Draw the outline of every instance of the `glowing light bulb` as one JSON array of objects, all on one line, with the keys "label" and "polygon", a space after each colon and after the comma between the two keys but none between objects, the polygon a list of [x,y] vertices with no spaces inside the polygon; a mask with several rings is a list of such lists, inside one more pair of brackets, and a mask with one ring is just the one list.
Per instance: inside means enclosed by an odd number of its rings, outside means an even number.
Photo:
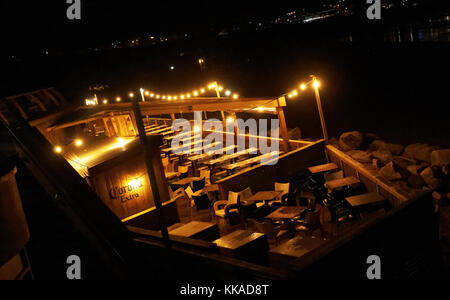
[{"label": "glowing light bulb", "polygon": [[134,96],[134,93],[130,92],[132,93],[129,93],[129,97],[132,98],[134,98],[135,94]]},{"label": "glowing light bulb", "polygon": [[62,153],[62,148],[60,146],[56,146],[54,149],[55,152],[59,154]]},{"label": "glowing light bulb", "polygon": [[259,107],[258,110],[259,112],[263,112],[264,110],[264,108],[263,107]]},{"label": "glowing light bulb", "polygon": [[156,99],[160,99],[162,97],[160,95],[156,95]]},{"label": "glowing light bulb", "polygon": [[156,97],[155,96],[155,94],[151,93],[150,96],[152,98]]},{"label": "glowing light bulb", "polygon": [[103,104],[108,104],[108,100],[106,98],[104,101],[103,99]]},{"label": "glowing light bulb", "polygon": [[186,96],[188,99],[191,98],[191,94],[187,94]]},{"label": "glowing light bulb", "polygon": [[308,88],[307,87],[306,84],[301,84],[300,87],[301,90],[304,91]]},{"label": "glowing light bulb", "polygon": [[235,122],[235,119],[233,117],[229,117],[228,119],[227,117],[227,123],[230,124]]},{"label": "glowing light bulb", "polygon": [[178,100],[178,97],[176,96],[175,95],[173,99],[175,100]]},{"label": "glowing light bulb", "polygon": [[185,97],[185,95],[181,95],[180,98],[181,99],[183,100]]},{"label": "glowing light bulb", "polygon": [[231,96],[232,92],[228,90],[225,92],[225,94],[227,97]]},{"label": "glowing light bulb", "polygon": [[121,97],[117,97],[116,100],[116,102],[121,102],[122,98],[121,100]]},{"label": "glowing light bulb", "polygon": [[233,99],[239,99],[239,95],[238,94],[234,94],[233,97]]},{"label": "glowing light bulb", "polygon": [[194,132],[196,133],[200,132],[200,127],[197,125],[195,125],[194,128]]},{"label": "glowing light bulb", "polygon": [[313,87],[317,89],[320,88],[321,85],[319,81],[317,80],[316,79],[313,83]]},{"label": "glowing light bulb", "polygon": [[200,92],[202,94],[204,94],[206,92],[205,89],[201,89]]},{"label": "glowing light bulb", "polygon": [[150,94],[150,92],[149,91],[145,91],[145,96],[149,96]]},{"label": "glowing light bulb", "polygon": [[298,95],[298,93],[295,89],[292,93],[293,97],[294,97]]},{"label": "glowing light bulb", "polygon": [[170,102],[172,100],[172,96],[168,96],[167,98]]},{"label": "glowing light bulb", "polygon": [[194,97],[196,97],[200,94],[196,91],[193,92]]},{"label": "glowing light bulb", "polygon": [[75,139],[75,144],[77,147],[81,147],[83,145],[83,141],[81,139],[77,139],[76,141]]}]

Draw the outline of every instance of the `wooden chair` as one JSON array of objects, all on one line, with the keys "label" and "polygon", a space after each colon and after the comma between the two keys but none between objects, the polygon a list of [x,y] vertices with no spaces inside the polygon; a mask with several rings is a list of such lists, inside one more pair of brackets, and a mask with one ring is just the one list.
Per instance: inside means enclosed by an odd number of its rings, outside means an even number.
[{"label": "wooden chair", "polygon": [[344,178],[344,172],[342,171],[338,171],[340,172],[337,172],[329,174],[324,175],[325,177],[325,181],[328,182],[335,180],[342,179]]},{"label": "wooden chair", "polygon": [[206,180],[206,185],[211,185],[211,171],[208,169],[204,169],[206,170],[201,170],[200,173],[200,177],[205,178]]},{"label": "wooden chair", "polygon": [[228,225],[234,225],[232,215],[238,215],[239,213],[237,206],[238,200],[239,195],[238,194],[231,191],[230,191],[228,195],[228,200],[226,200],[216,201],[213,206],[214,208],[214,214],[217,220],[217,223],[220,223],[221,221],[226,222],[228,221]]},{"label": "wooden chair", "polygon": [[322,225],[320,220],[320,216],[321,210],[319,209],[312,212],[307,212],[306,215],[305,220],[297,221],[295,222],[296,226],[296,231],[301,231],[308,232],[311,237],[313,233],[316,229],[320,229],[322,234],[323,234]]},{"label": "wooden chair", "polygon": [[207,179],[203,178],[202,179],[198,181],[194,181],[192,182],[192,186],[194,193],[195,193],[204,189],[206,185],[206,180]]},{"label": "wooden chair", "polygon": [[269,244],[277,246],[280,239],[284,238],[288,238],[288,231],[283,228],[282,226],[276,226],[269,220],[260,222],[252,219],[251,222],[253,226],[258,233],[262,233],[266,235],[268,240]]}]

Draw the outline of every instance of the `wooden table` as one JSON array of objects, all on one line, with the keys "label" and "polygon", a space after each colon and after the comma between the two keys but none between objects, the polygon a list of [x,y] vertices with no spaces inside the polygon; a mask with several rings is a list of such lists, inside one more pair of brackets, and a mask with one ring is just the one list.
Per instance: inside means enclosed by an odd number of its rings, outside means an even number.
[{"label": "wooden table", "polygon": [[357,196],[346,198],[346,200],[351,206],[355,208],[369,205],[373,205],[382,204],[388,201],[381,195],[377,193],[368,193],[370,194],[365,194]]},{"label": "wooden table", "polygon": [[329,163],[331,164],[327,164],[313,167],[308,168],[309,172],[313,174],[321,174],[329,172],[331,172],[339,170],[339,168],[336,164],[332,163]]},{"label": "wooden table", "polygon": [[272,158],[273,157],[281,154],[281,152],[279,152],[275,151],[268,154],[263,155],[256,157],[240,162],[234,164],[230,164],[222,167],[224,169],[229,171],[233,171],[236,169],[243,168],[250,165],[262,163],[263,160]]},{"label": "wooden table", "polygon": [[172,183],[173,185],[177,185],[182,186],[190,184],[195,181],[199,181],[203,179],[204,178],[198,177],[187,177],[189,178],[182,179],[178,181]]},{"label": "wooden table", "polygon": [[281,245],[273,249],[269,252],[269,256],[270,266],[275,267],[284,267],[288,265],[291,261],[297,259],[314,250],[318,248],[326,242],[325,240],[316,238],[306,237],[296,237]]},{"label": "wooden table", "polygon": [[[230,146],[226,148],[223,148],[219,150],[209,151],[205,151],[205,153],[203,154],[192,156],[186,159],[193,162],[199,161],[210,158],[211,157],[218,154],[216,153],[220,151],[220,152],[225,153],[231,150],[233,150],[238,147],[235,144],[234,146]],[[218,144],[222,144],[220,141]],[[216,146],[215,144],[214,146]]]},{"label": "wooden table", "polygon": [[306,209],[305,207],[282,207],[277,210],[266,217],[268,219],[272,219],[291,220],[300,216]]},{"label": "wooden table", "polygon": [[203,140],[199,140],[199,141],[192,142],[181,146],[171,148],[163,149],[161,151],[166,153],[178,151],[176,152],[183,152],[186,150],[191,150],[192,148],[192,146],[196,146],[201,145],[203,146]]},{"label": "wooden table", "polygon": [[165,175],[167,179],[172,179],[178,176],[178,173],[176,172],[166,172]]},{"label": "wooden table", "polygon": [[263,256],[267,255],[267,252],[269,248],[266,235],[249,231],[238,230],[217,240],[213,242],[217,245],[221,254],[226,256],[240,259],[253,262],[260,262]]},{"label": "wooden table", "polygon": [[245,200],[248,202],[265,202],[265,205],[269,205],[269,202],[272,201],[276,200],[277,198],[283,194],[283,192],[277,191],[261,191],[251,197],[251,198]]},{"label": "wooden table", "polygon": [[183,237],[211,242],[219,238],[220,236],[218,225],[213,223],[192,221],[192,222],[187,224],[174,230],[169,232],[170,235],[179,236]]},{"label": "wooden table", "polygon": [[212,166],[230,161],[236,159],[240,157],[256,151],[257,153],[258,149],[256,148],[252,148],[250,149],[238,152],[233,154],[227,155],[225,155],[217,159],[206,162],[204,163],[210,166]]},{"label": "wooden table", "polygon": [[295,228],[294,224],[293,219],[299,217],[302,213],[306,211],[306,207],[282,207],[277,210],[271,214],[266,217],[268,219],[283,220],[284,222],[288,227],[289,236],[292,238],[295,236]]},{"label": "wooden table", "polygon": [[353,177],[346,177],[346,178],[330,181],[326,183],[326,188],[331,191],[333,191],[340,188],[349,186],[349,187],[353,186],[358,185],[361,183],[357,178]]}]

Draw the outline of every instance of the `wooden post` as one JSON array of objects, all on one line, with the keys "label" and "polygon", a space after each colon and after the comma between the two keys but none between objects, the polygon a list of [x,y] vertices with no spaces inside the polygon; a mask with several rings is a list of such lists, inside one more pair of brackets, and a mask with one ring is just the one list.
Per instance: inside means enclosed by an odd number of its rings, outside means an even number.
[{"label": "wooden post", "polygon": [[141,144],[142,146],[145,159],[145,162],[151,185],[155,206],[158,211],[160,219],[162,236],[166,244],[167,249],[171,247],[170,237],[169,236],[162,205],[158,186],[156,177],[155,172],[153,168],[153,160],[157,159],[161,159],[160,156],[156,157],[149,150],[148,140],[143,122],[140,108],[139,103],[137,99],[133,98],[132,100],[134,116],[137,121],[137,126]]},{"label": "wooden post", "polygon": [[[314,89],[319,112],[321,123],[324,138],[327,143],[329,139],[328,135],[327,128],[324,115],[321,99],[318,86],[315,86]],[[314,83],[318,79],[314,76],[312,76]]]},{"label": "wooden post", "polygon": [[280,124],[280,133],[283,140],[284,148],[285,152],[290,152],[291,148],[290,147],[288,132],[285,116],[284,112],[283,107],[279,106],[277,108],[277,112]]}]

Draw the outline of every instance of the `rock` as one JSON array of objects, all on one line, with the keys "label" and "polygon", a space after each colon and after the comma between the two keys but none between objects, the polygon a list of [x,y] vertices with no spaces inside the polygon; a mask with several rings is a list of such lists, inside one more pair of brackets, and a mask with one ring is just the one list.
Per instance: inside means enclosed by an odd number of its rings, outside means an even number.
[{"label": "rock", "polygon": [[388,150],[394,155],[401,155],[404,151],[405,147],[403,145],[397,144],[393,144],[389,143],[388,145],[387,143]]},{"label": "rock", "polygon": [[343,151],[348,151],[355,150],[361,147],[362,143],[363,145],[364,135],[360,132],[356,131],[354,132],[350,132],[342,134],[340,138],[339,143],[340,146]]},{"label": "rock", "polygon": [[410,186],[416,189],[422,189],[425,184],[425,182],[421,176],[419,175],[411,174],[409,177],[407,183],[408,181],[409,186]]},{"label": "rock", "polygon": [[439,148],[424,144],[412,144],[414,145],[409,145],[405,150],[403,154],[404,157],[410,158],[423,162],[427,162],[429,165],[431,162],[431,154],[434,150],[435,152]]},{"label": "rock", "polygon": [[351,151],[351,153],[348,153],[352,158],[361,163],[372,163],[372,154],[365,151],[354,150],[356,151]]},{"label": "rock", "polygon": [[339,149],[340,149],[339,140],[336,138],[334,137],[329,140],[329,144]]},{"label": "rock", "polygon": [[372,156],[378,160],[382,165],[385,165],[393,161],[393,157],[391,153],[389,151],[383,150],[379,150],[381,151],[376,151],[372,153]]},{"label": "rock", "polygon": [[388,143],[381,140],[376,140],[372,142],[369,147],[371,151],[388,151],[392,153],[393,155],[397,155],[397,156],[402,154],[404,150],[404,147],[401,145]]},{"label": "rock", "polygon": [[290,140],[301,140],[302,138],[302,133],[300,129],[300,128],[296,127],[298,128],[295,128],[288,132],[288,136]]},{"label": "rock", "polygon": [[407,167],[407,171],[413,175],[415,175],[420,176],[421,170],[420,172],[420,167],[416,165],[412,165]]},{"label": "rock", "polygon": [[402,176],[395,170],[393,162],[390,162],[384,167],[380,170],[380,175],[386,179],[390,181],[393,181],[402,179]]},{"label": "rock", "polygon": [[450,149],[445,149],[447,150],[441,150],[433,151],[431,154],[431,165],[434,166],[441,166],[441,167],[445,166],[450,165]]},{"label": "rock", "polygon": [[426,169],[420,174],[420,175],[425,182],[429,188],[434,189],[438,188],[440,182],[435,176],[433,171],[431,167],[430,167]]},{"label": "rock", "polygon": [[367,133],[363,135],[365,136],[364,137],[363,146],[365,149],[369,148],[369,147],[373,142],[377,140],[381,140],[380,137],[372,133]]},{"label": "rock", "polygon": [[435,201],[440,201],[444,199],[444,196],[437,192],[433,192],[432,196]]}]

